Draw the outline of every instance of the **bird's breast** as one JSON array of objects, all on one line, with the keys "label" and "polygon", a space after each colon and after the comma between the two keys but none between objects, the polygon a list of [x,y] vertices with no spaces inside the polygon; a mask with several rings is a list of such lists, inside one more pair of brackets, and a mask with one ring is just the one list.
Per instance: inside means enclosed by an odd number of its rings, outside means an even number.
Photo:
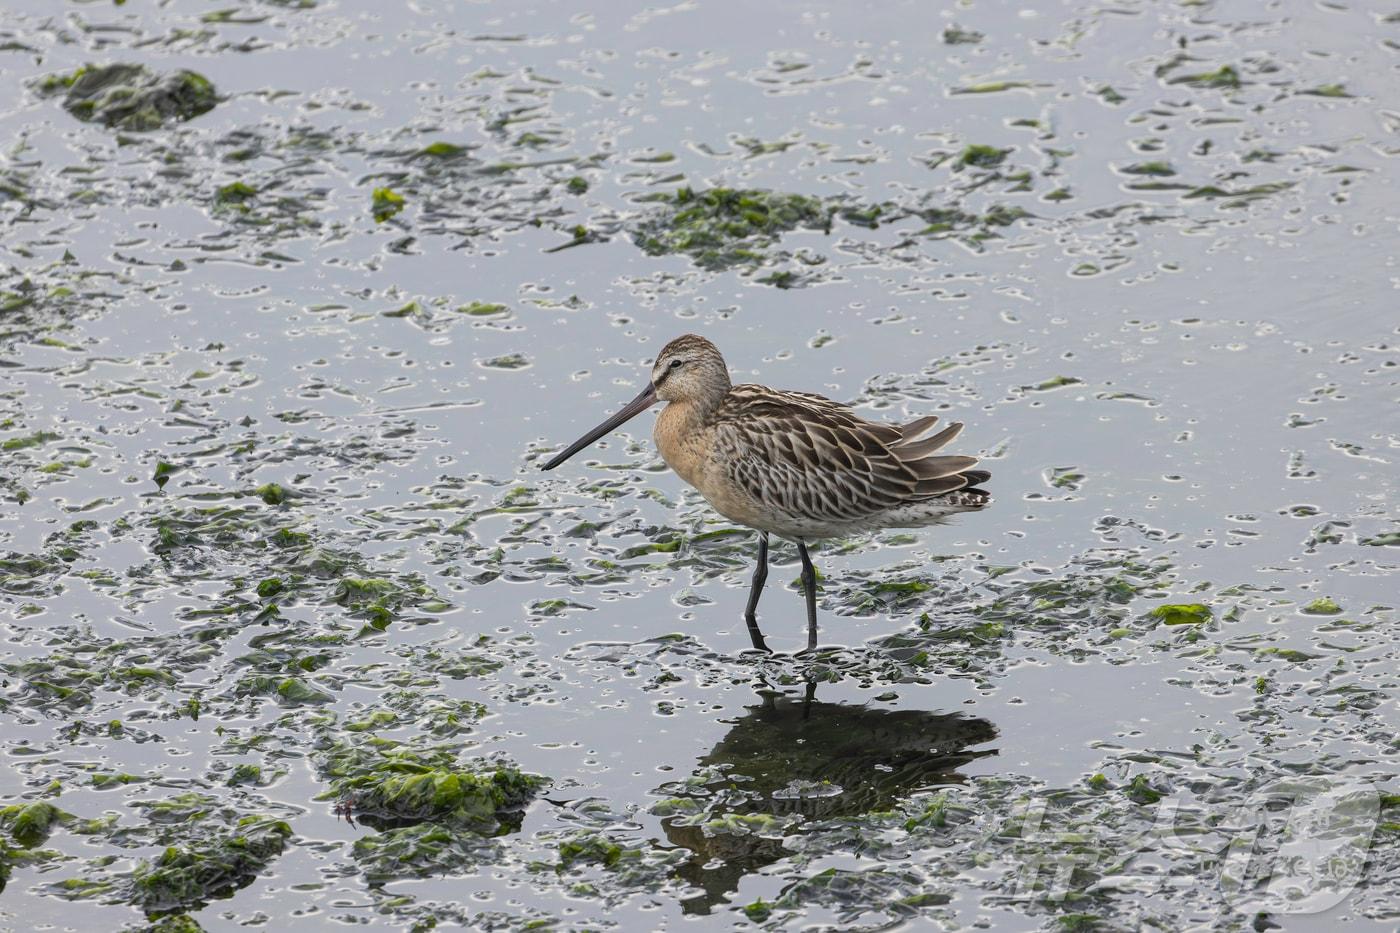
[{"label": "bird's breast", "polygon": [[657,419],[654,430],[654,439],[658,449],[666,463],[686,482],[704,492],[704,479],[707,457],[703,434],[699,421],[686,403],[672,402],[663,409]]},{"label": "bird's breast", "polygon": [[699,416],[682,403],[671,403],[658,417],[653,435],[663,459],[683,480],[699,491],[716,511],[733,521],[756,528],[768,528],[767,513],[749,492],[733,481],[725,460],[730,454],[715,443],[714,433]]}]

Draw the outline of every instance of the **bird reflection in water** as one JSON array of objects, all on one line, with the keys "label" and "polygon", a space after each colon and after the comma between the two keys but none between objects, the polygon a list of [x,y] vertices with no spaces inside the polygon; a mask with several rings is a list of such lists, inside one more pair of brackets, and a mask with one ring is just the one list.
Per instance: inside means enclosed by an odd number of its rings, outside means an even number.
[{"label": "bird reflection in water", "polygon": [[997,729],[986,719],[913,710],[890,710],[816,701],[814,683],[808,683],[803,698],[762,691],[762,703],[749,707],[720,742],[698,762],[697,772],[709,780],[700,788],[693,781],[670,784],[664,791],[678,795],[668,804],[678,812],[662,820],[668,840],[695,853],[679,868],[678,875],[703,892],[683,904],[687,913],[706,913],[738,888],[741,878],[792,853],[782,843],[783,836],[801,832],[804,823],[888,811],[916,792],[967,781],[958,770],[976,759],[996,754],[996,750],[974,748],[995,739]]}]

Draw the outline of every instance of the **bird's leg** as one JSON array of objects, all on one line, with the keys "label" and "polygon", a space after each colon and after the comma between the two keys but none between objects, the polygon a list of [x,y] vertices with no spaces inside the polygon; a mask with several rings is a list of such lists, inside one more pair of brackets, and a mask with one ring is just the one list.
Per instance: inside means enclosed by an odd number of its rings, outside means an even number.
[{"label": "bird's leg", "polygon": [[759,549],[755,568],[752,579],[751,590],[745,612],[745,618],[754,648],[761,651],[769,651],[757,622],[756,611],[761,592],[767,578],[768,570],[768,532],[759,532]]},{"label": "bird's leg", "polygon": [[801,579],[806,599],[808,622],[808,642],[806,651],[815,651],[817,643],[816,572],[811,561],[805,541],[798,541],[798,548],[802,563]]}]

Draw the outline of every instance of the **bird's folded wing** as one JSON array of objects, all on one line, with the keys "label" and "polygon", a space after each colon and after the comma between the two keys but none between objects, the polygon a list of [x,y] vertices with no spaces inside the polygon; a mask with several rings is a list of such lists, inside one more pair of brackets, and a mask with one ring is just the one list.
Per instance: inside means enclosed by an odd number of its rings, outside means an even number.
[{"label": "bird's folded wing", "polygon": [[781,392],[761,387],[737,386],[714,416],[715,450],[731,481],[763,506],[790,515],[822,521],[856,521],[902,505],[962,488],[968,480],[959,473],[976,463],[975,457],[926,456],[956,436],[958,424],[925,441],[908,442],[933,424],[925,418],[917,431],[904,431],[898,426],[865,421],[845,406],[811,394]]}]

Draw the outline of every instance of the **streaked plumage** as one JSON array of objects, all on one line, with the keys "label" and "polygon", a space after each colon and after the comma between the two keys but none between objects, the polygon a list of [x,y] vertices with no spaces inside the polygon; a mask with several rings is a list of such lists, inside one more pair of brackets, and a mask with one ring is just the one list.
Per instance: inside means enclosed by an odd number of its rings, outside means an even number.
[{"label": "streaked plumage", "polygon": [[805,545],[810,540],[892,527],[915,527],[939,523],[954,513],[983,509],[991,499],[978,485],[990,479],[975,457],[940,453],[963,429],[956,421],[931,434],[940,419],[931,415],[900,425],[864,420],[846,405],[815,394],[777,390],[759,385],[732,385],[722,356],[709,340],[689,334],[668,342],[656,359],[649,386],[623,410],[546,463],[548,470],[660,399],[669,403],[657,419],[654,436],[663,459],[723,516],[760,531],[760,562],[747,615],[756,646],[762,646],[753,615],[766,572],[767,535],[774,534],[798,542],[809,600],[809,647],[815,647],[815,578]]},{"label": "streaked plumage", "polygon": [[903,427],[865,421],[845,406],[819,396],[775,390],[756,385],[734,386],[702,423],[714,470],[700,469],[696,486],[730,519],[791,539],[835,537],[884,527],[928,524],[954,512],[981,507],[986,498],[975,493],[954,499],[951,494],[984,480],[982,475],[965,475],[978,462],[974,457],[936,455],[963,427],[956,423],[923,440],[919,438],[937,419],[922,419]]}]

